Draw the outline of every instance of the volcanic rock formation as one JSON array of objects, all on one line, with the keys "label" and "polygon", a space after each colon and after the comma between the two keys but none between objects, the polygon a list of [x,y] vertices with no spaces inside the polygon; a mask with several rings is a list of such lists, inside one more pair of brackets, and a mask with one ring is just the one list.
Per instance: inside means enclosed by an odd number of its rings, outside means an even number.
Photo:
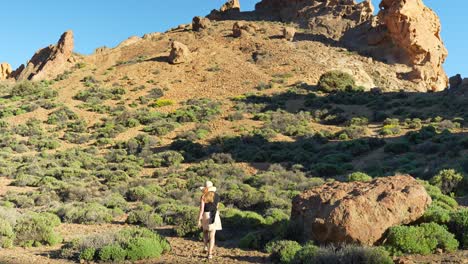
[{"label": "volcanic rock formation", "polygon": [[18,80],[30,80],[37,81],[54,78],[72,66],[72,57],[74,46],[73,31],[66,31],[61,37],[57,44],[58,45],[51,45],[36,52],[26,66],[22,65],[11,75]]},{"label": "volcanic rock formation", "polygon": [[309,190],[294,198],[293,203],[291,219],[303,233],[305,239],[315,241],[322,244],[335,243],[356,243],[366,245],[372,245],[381,239],[387,229],[393,226],[412,223],[420,218],[431,203],[431,199],[424,187],[416,181],[412,176],[399,176],[379,178],[369,182],[355,182],[347,183],[337,182],[331,183]]},{"label": "volcanic rock formation", "polygon": [[12,72],[12,70],[10,64],[6,63],[1,63],[0,66],[0,80],[5,80],[9,78]]},{"label": "volcanic rock formation", "polygon": [[238,14],[239,14],[240,10],[240,1],[238,0],[227,0],[227,2],[221,6],[222,7],[218,10],[212,10],[211,12],[208,16],[209,19],[216,20],[229,19]]},{"label": "volcanic rock formation", "polygon": [[263,18],[297,23],[301,26],[309,28],[312,36],[320,36],[324,39],[334,44],[343,46],[389,63],[400,63],[410,65],[413,70],[402,74],[403,78],[421,84],[420,91],[441,91],[448,87],[448,79],[442,67],[447,55],[447,51],[441,39],[440,34],[441,27],[439,19],[435,13],[423,4],[422,0],[383,0],[379,6],[380,10],[377,16],[373,15],[374,9],[370,0],[358,4],[353,0],[262,0],[256,7],[256,12]]}]

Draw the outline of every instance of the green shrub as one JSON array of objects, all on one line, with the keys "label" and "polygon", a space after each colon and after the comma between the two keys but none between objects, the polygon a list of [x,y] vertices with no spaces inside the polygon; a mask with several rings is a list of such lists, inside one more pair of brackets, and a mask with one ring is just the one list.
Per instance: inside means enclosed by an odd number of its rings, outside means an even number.
[{"label": "green shrub", "polygon": [[355,172],[353,173],[348,175],[348,181],[351,182],[358,181],[367,182],[372,180],[373,178],[365,173],[359,172]]},{"label": "green shrub", "polygon": [[15,234],[12,227],[10,223],[5,220],[1,218],[0,219],[0,248],[10,248],[13,246],[13,242],[15,238]]},{"label": "green shrub", "polygon": [[430,180],[430,183],[435,186],[439,187],[444,194],[449,194],[457,188],[458,184],[460,184],[463,180],[463,175],[459,173],[452,169],[445,169],[447,170],[442,170]]},{"label": "green shrub", "polygon": [[174,101],[169,99],[157,99],[154,103],[149,106],[154,107],[158,107],[158,108],[160,107],[169,106],[174,104]]},{"label": "green shrub", "polygon": [[457,250],[459,243],[454,237],[454,235],[448,232],[444,227],[434,223],[425,223],[418,226],[399,226],[390,228],[386,239],[385,246],[392,254],[399,255],[408,253],[413,254],[420,254],[427,255],[433,253],[435,253],[436,249],[443,249],[444,251],[451,252]]},{"label": "green shrub", "polygon": [[113,220],[113,214],[111,210],[100,204],[96,203],[75,203],[71,204],[66,204],[61,207],[57,210],[57,215],[61,217],[64,222],[72,223],[87,224],[97,224],[108,223]]},{"label": "green shrub", "polygon": [[99,260],[107,262],[121,262],[125,260],[127,256],[127,252],[118,244],[114,244],[105,246],[101,249],[100,249],[98,257],[99,257]]},{"label": "green shrub", "polygon": [[423,216],[422,220],[427,223],[434,222],[438,224],[447,224],[450,220],[451,219],[450,215],[451,211],[436,204],[432,204],[425,212]]},{"label": "green shrub", "polygon": [[318,85],[319,89],[325,92],[353,91],[359,88],[356,87],[355,80],[353,76],[347,73],[339,71],[331,71],[322,75],[319,80]]},{"label": "green shrub", "polygon": [[94,258],[96,251],[96,249],[92,248],[86,248],[80,253],[79,258],[81,260],[88,261],[92,261]]},{"label": "green shrub", "polygon": [[150,229],[153,229],[163,224],[163,218],[158,214],[156,214],[151,206],[145,204],[141,204],[143,205],[140,205],[129,213],[127,219],[127,223],[132,224],[140,224]]},{"label": "green shrub", "polygon": [[54,245],[59,243],[63,240],[57,232],[56,234],[55,228],[60,225],[60,219],[55,215],[47,213],[28,213],[19,219],[14,228],[14,231],[16,235],[16,244],[23,246],[39,246],[44,244],[47,245]]},{"label": "green shrub", "polygon": [[282,240],[278,241],[270,242],[270,243],[266,245],[266,251],[271,254],[271,259],[276,263],[288,264],[293,263],[296,253],[302,249],[301,245],[298,242],[294,241],[285,240]]},{"label": "green shrub", "polygon": [[156,258],[160,257],[164,251],[164,247],[161,244],[161,240],[157,238],[151,238],[142,237],[138,238],[135,238],[129,241],[127,251],[127,258],[132,261],[135,261],[143,259]]},{"label": "green shrub", "polygon": [[314,263],[313,259],[317,254],[320,248],[311,243],[308,243],[302,247],[296,254],[293,263],[298,264],[310,264]]},{"label": "green shrub", "polygon": [[312,245],[305,245],[303,249],[296,254],[295,264],[354,264],[358,263],[375,264],[392,264],[393,260],[383,248],[373,248],[354,246],[347,246],[337,249],[333,247],[323,248],[318,248]]},{"label": "green shrub", "polygon": [[176,151],[163,151],[165,152],[157,153],[151,156],[151,163],[153,167],[158,168],[163,166],[164,167],[168,167],[176,165],[178,165],[184,161],[184,159],[183,155]]},{"label": "green shrub", "polygon": [[465,208],[458,211],[454,212],[450,215],[451,219],[450,224],[449,222],[450,231],[454,233],[460,244],[463,249],[468,249],[468,209],[466,208]]},{"label": "green shrub", "polygon": [[117,232],[103,233],[78,239],[68,243],[62,246],[61,253],[63,257],[88,261],[122,262],[126,260],[135,261],[151,258],[156,258],[167,252],[171,249],[169,244],[166,239],[155,233],[145,228],[127,228]]}]

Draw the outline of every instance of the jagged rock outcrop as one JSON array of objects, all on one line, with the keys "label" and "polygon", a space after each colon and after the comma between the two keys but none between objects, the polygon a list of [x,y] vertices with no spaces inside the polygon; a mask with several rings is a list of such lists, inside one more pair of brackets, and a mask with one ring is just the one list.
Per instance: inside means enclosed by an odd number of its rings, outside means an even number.
[{"label": "jagged rock outcrop", "polygon": [[171,51],[169,57],[169,62],[172,64],[177,64],[184,63],[190,61],[190,52],[189,48],[185,45],[177,41],[173,41],[171,45]]},{"label": "jagged rock outcrop", "polygon": [[329,183],[304,192],[293,199],[291,219],[303,233],[304,239],[312,240],[321,244],[327,244],[356,243],[364,245],[372,245],[381,239],[386,230],[393,226],[412,223],[420,218],[431,203],[431,199],[424,187],[412,177],[407,175],[378,178],[370,182],[352,182],[348,183],[338,182]]},{"label": "jagged rock outcrop", "polygon": [[72,57],[74,46],[73,31],[66,31],[61,37],[57,44],[58,45],[51,45],[36,52],[26,66],[23,65],[11,74],[18,80],[30,80],[37,81],[55,78],[57,75],[62,73],[73,65]]},{"label": "jagged rock outcrop", "polygon": [[304,27],[308,27],[313,34],[319,34],[336,40],[340,38],[345,31],[361,23],[370,19],[373,15],[374,9],[369,0],[358,4],[353,0],[297,0],[293,1],[283,0],[264,0],[256,5],[256,11],[270,19],[277,19],[286,22],[293,21]]},{"label": "jagged rock outcrop", "polygon": [[10,64],[6,63],[0,63],[0,81],[3,80],[5,80],[9,78],[12,72],[12,69]]},{"label": "jagged rock outcrop", "polygon": [[239,12],[241,7],[240,4],[239,0],[229,0],[224,4],[222,5],[219,11],[223,13],[226,12],[230,12],[234,11],[235,12]]},{"label": "jagged rock outcrop", "polygon": [[238,0],[227,0],[227,2],[221,6],[222,7],[218,10],[212,10],[210,14],[208,16],[209,19],[214,20],[230,19],[234,17],[238,14],[240,13],[240,1]]},{"label": "jagged rock outcrop", "polygon": [[335,45],[341,45],[364,54],[389,63],[401,63],[412,67],[413,71],[400,74],[403,78],[418,83],[421,91],[440,91],[448,87],[448,78],[442,67],[447,55],[447,51],[441,39],[440,34],[441,27],[439,19],[434,12],[423,4],[422,0],[384,0],[379,4],[380,10],[379,15],[373,16],[374,8],[370,0],[358,3],[353,0],[262,0],[256,7],[256,13],[263,18],[297,23],[303,27],[309,28],[312,36],[319,36]]},{"label": "jagged rock outcrop", "polygon": [[448,78],[443,69],[442,65],[447,57],[448,52],[443,43],[440,36],[441,26],[438,16],[429,8],[425,6],[421,0],[383,0],[380,4],[380,11],[378,16],[381,21],[387,28],[390,37],[396,45],[404,50],[408,56],[409,64],[413,66],[413,70],[408,77],[412,80],[421,81],[429,85],[430,90],[435,91],[440,91],[448,87]]},{"label": "jagged rock outcrop", "polygon": [[201,31],[208,28],[210,26],[211,22],[209,18],[199,17],[201,16],[197,16],[193,18],[192,23],[192,30],[195,31]]},{"label": "jagged rock outcrop", "polygon": [[294,40],[294,37],[296,33],[296,29],[292,27],[287,27],[283,28],[283,36],[286,40],[290,41]]}]

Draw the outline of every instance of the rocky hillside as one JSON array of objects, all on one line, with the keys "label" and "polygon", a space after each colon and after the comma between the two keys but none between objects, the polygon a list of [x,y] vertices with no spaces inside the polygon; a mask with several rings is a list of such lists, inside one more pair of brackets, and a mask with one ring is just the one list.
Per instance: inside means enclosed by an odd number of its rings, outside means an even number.
[{"label": "rocky hillside", "polygon": [[[466,94],[468,82],[460,76],[448,80],[441,67],[447,53],[440,39],[438,18],[420,1],[382,1],[379,14],[374,17],[371,2],[262,0],[253,12],[240,12],[240,1],[230,0],[218,10],[164,32],[131,37],[114,48],[100,47],[91,55],[74,54],[73,32],[65,32],[56,44],[39,50],[28,63],[13,71],[7,63],[0,66],[0,243],[0,263],[48,263],[141,261],[145,263],[199,263],[205,259],[196,222],[200,186],[209,178],[218,186],[224,230],[219,232],[215,263],[305,263],[306,259],[320,263],[332,259],[365,259],[370,263],[389,263],[403,253],[419,253],[425,257],[410,255],[400,261],[464,263],[466,253],[466,192],[468,184],[468,142],[466,138]],[[319,246],[331,241],[337,243],[356,243],[362,246],[332,249]],[[381,178],[402,173],[407,176]]]}]

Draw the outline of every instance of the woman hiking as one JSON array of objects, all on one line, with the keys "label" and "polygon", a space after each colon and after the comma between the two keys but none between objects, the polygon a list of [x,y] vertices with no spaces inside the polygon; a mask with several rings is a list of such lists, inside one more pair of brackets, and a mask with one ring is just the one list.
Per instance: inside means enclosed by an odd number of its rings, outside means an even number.
[{"label": "woman hiking", "polygon": [[205,248],[204,249],[208,259],[213,259],[213,251],[215,243],[215,239],[216,231],[222,230],[221,222],[218,210],[219,197],[216,192],[216,188],[211,181],[207,181],[203,187],[200,187],[203,193],[200,199],[200,210],[198,220],[198,226],[203,229],[203,239]]}]

